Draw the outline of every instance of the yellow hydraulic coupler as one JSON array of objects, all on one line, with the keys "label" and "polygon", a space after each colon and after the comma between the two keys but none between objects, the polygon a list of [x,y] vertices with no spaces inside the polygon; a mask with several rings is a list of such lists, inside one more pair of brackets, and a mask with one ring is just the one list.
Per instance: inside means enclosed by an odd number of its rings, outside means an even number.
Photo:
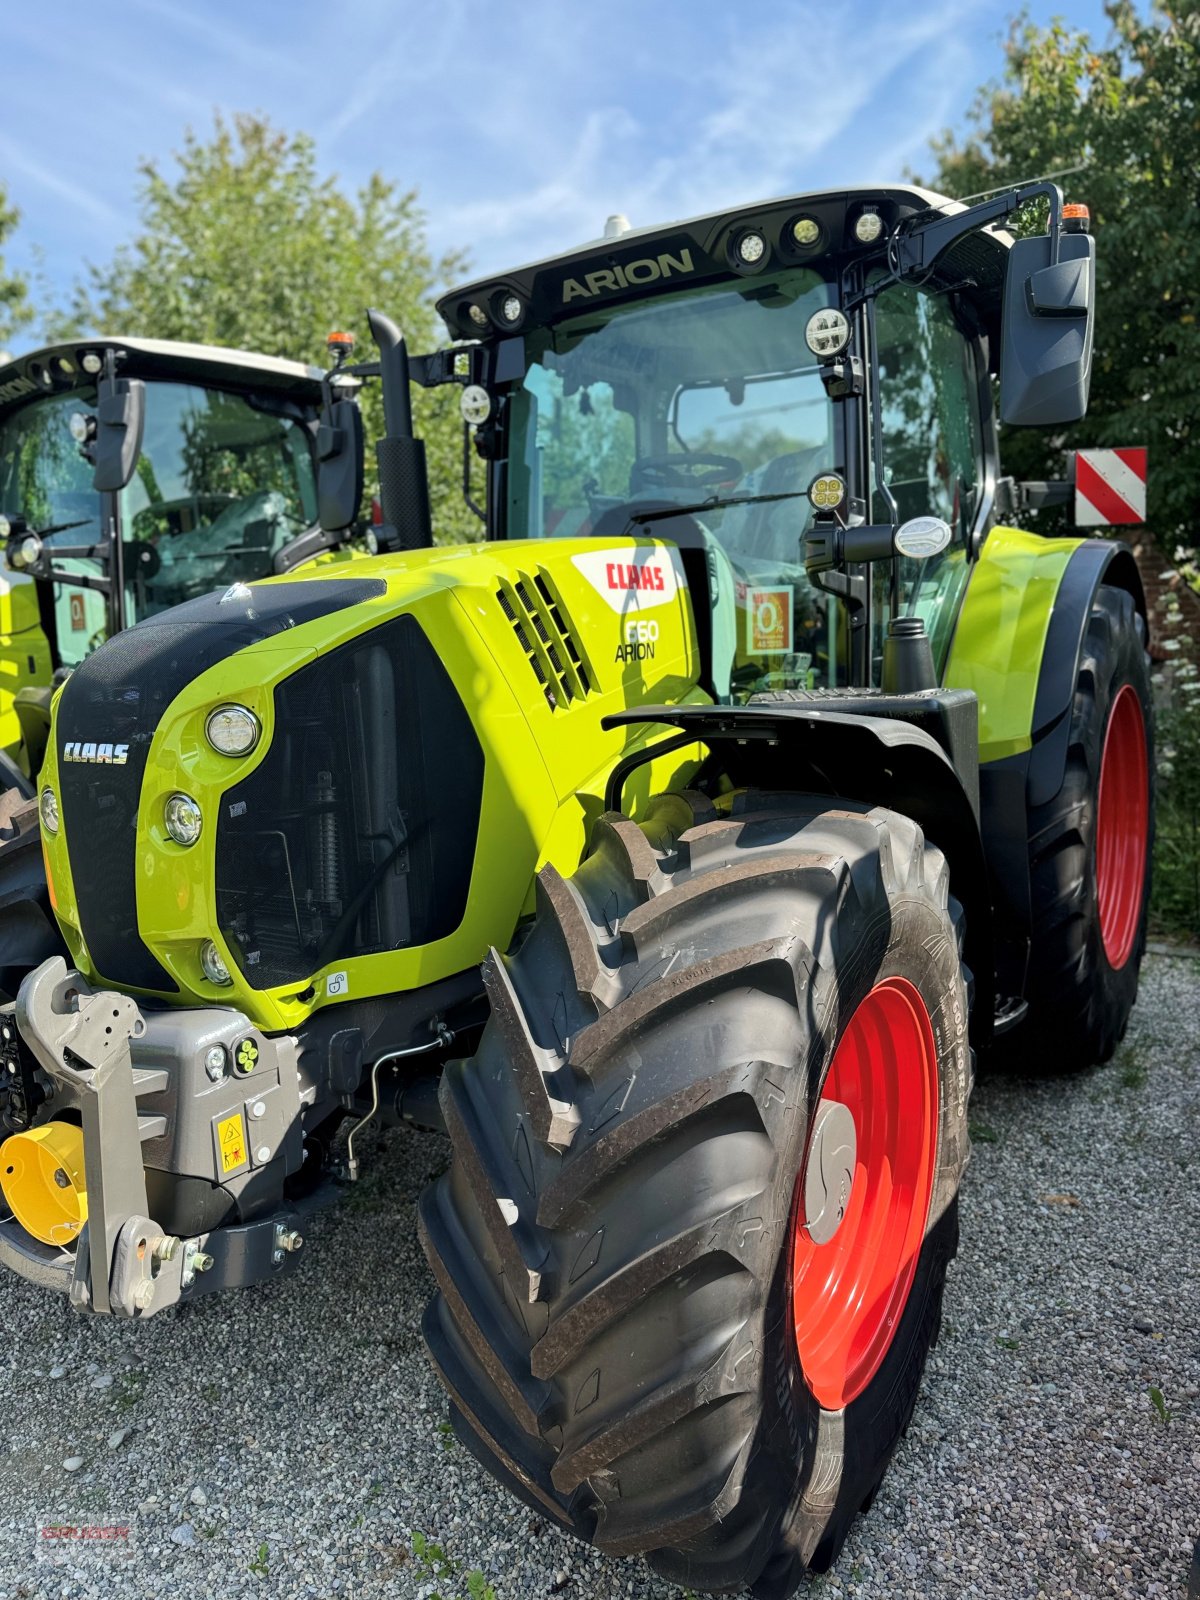
[{"label": "yellow hydraulic coupler", "polygon": [[9,1136],[0,1148],[0,1188],[16,1219],[28,1233],[46,1245],[65,1247],[74,1243],[88,1217],[88,1208],[84,1166],[84,1141],[81,1127],[53,1120],[35,1128]]}]

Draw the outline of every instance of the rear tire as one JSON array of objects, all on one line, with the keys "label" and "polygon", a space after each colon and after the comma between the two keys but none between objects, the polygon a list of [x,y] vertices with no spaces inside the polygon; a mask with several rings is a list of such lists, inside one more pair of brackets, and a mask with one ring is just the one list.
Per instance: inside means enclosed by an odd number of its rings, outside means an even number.
[{"label": "rear tire", "polygon": [[[645,1553],[661,1575],[694,1589],[788,1596],[806,1569],[830,1565],[858,1512],[868,1506],[911,1416],[927,1353],[937,1334],[946,1269],[957,1247],[957,1193],[969,1150],[966,1115],[971,1073],[960,919],[942,855],[906,817],[821,797],[738,797],[719,815],[701,798],[661,796],[643,828],[614,815],[597,825],[593,853],[570,882],[545,869],[534,927],[509,962],[494,953],[484,969],[493,1009],[476,1058],[447,1068],[441,1098],[454,1150],[450,1170],[422,1195],[420,1232],[440,1290],[425,1315],[425,1337],[450,1396],[455,1431],[491,1472],[559,1524],[611,1554]],[[859,1163],[842,1226],[821,1248],[838,1273],[896,1250],[895,1287],[864,1298],[851,1341],[837,1316],[817,1382],[802,1371],[804,1254],[814,1249],[800,1210],[811,1121],[838,1049],[882,993],[905,996],[923,1033],[929,1082],[925,1187],[888,1184],[882,1211],[863,1211],[871,1160],[859,1129]],[[891,1081],[877,1083],[877,1104],[905,1113]],[[856,1215],[876,1218],[871,1237],[853,1225]]]},{"label": "rear tire", "polygon": [[1137,993],[1139,969],[1145,946],[1154,830],[1154,782],[1153,712],[1144,622],[1127,592],[1103,586],[1096,596],[1087,626],[1071,716],[1067,764],[1059,794],[1031,812],[1029,842],[1033,926],[1027,984],[1028,1015],[1010,1043],[1021,1061],[1052,1072],[1073,1072],[1110,1058],[1124,1034]]}]

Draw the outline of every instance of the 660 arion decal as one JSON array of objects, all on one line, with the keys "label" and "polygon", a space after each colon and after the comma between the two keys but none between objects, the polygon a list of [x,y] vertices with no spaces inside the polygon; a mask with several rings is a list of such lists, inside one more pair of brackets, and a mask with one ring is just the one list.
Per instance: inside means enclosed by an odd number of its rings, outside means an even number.
[{"label": "660 arion decal", "polygon": [[679,552],[660,546],[635,547],[626,546],[590,551],[573,557],[573,563],[592,588],[619,614],[660,606],[673,600],[679,590],[687,585]]},{"label": "660 arion decal", "polygon": [[1146,504],[1147,452],[1145,447],[1078,450],[1075,459],[1075,522],[1081,526],[1103,526],[1137,524],[1145,521]]}]

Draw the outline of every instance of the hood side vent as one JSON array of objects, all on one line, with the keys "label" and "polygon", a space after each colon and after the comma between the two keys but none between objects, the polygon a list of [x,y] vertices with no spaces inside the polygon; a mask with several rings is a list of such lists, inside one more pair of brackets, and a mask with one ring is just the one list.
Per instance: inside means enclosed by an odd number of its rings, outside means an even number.
[{"label": "hood side vent", "polygon": [[543,572],[533,576],[517,572],[512,583],[501,577],[497,600],[531,666],[552,711],[586,697],[595,687],[594,677],[585,659],[562,602]]}]

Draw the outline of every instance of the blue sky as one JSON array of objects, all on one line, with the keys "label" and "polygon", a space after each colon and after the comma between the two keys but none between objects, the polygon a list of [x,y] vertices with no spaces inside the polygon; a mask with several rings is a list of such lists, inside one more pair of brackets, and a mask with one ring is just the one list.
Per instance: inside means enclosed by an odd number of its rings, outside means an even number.
[{"label": "blue sky", "polygon": [[[609,212],[624,211],[638,226],[765,195],[900,176],[905,167],[926,168],[929,136],[962,123],[976,87],[998,71],[1010,7],[991,0],[845,0],[836,6],[789,0],[752,4],[715,0],[514,0],[510,5],[480,0],[256,0],[112,0],[106,5],[8,2],[0,12],[0,178],[23,217],[7,253],[12,266],[41,270],[52,293],[64,300],[85,263],[103,261],[136,224],[136,163],[147,155],[168,164],[185,128],[210,129],[214,110],[263,112],[281,126],[314,134],[323,166],[353,187],[373,169],[421,193],[434,249],[465,246],[479,271],[496,270],[596,236]],[[1101,0],[1031,0],[1035,21],[1058,15],[1105,36]]]}]

